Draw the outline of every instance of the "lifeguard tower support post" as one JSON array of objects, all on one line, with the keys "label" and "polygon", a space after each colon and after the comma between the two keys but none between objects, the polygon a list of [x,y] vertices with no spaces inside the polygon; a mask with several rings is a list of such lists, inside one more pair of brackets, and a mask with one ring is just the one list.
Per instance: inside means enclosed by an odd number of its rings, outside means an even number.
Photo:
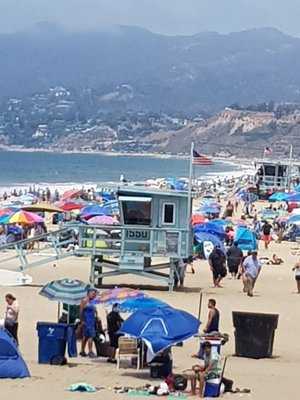
[{"label": "lifeguard tower support post", "polygon": [[[164,191],[152,188],[133,186],[118,187],[117,194],[120,210],[120,225],[116,226],[99,225],[91,226],[79,226],[79,249],[75,252],[84,255],[91,255],[91,267],[90,282],[100,287],[104,278],[124,274],[133,274],[143,277],[155,279],[169,286],[169,290],[173,290],[174,284],[174,277],[177,271],[178,260],[191,257],[193,236],[191,222],[192,199],[191,192],[181,191]],[[155,265],[152,261],[152,257],[164,257],[168,259],[167,263]],[[168,273],[161,272],[162,269],[169,269]]]}]

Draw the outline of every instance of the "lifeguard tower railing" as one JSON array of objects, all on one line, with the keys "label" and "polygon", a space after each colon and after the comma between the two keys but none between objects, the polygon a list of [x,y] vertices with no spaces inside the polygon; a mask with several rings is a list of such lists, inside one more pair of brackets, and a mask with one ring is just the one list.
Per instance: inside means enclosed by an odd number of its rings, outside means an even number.
[{"label": "lifeguard tower railing", "polygon": [[[94,225],[92,226],[82,225],[77,227],[79,232],[78,237],[78,246],[76,246],[75,254],[90,256],[92,262],[90,280],[93,284],[101,285],[104,278],[116,275],[127,274],[133,274],[159,280],[163,283],[168,285],[171,291],[173,289],[174,281],[174,277],[177,273],[176,262],[182,258],[186,258],[191,254],[190,243],[190,230],[185,229],[141,226],[131,225],[122,226]],[[153,257],[160,257],[169,260],[162,264],[154,265],[149,260]],[[162,269],[169,269],[169,273],[166,274],[158,271]]]},{"label": "lifeguard tower railing", "polygon": [[[67,227],[36,236],[33,238],[20,240],[4,244],[0,246],[0,268],[18,270],[23,271],[29,268],[35,267],[54,262],[57,260],[72,256],[74,254],[73,250],[77,239],[73,227]],[[35,251],[31,250],[35,244]]]}]

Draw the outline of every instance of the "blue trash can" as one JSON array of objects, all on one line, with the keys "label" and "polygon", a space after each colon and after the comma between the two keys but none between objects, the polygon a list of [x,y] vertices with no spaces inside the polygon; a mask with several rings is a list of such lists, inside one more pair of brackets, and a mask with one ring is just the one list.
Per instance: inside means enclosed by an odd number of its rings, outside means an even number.
[{"label": "blue trash can", "polygon": [[38,362],[42,364],[50,364],[54,357],[60,356],[63,357],[65,356],[67,337],[68,324],[51,323],[45,322],[37,322],[37,328],[39,340],[38,353]]}]

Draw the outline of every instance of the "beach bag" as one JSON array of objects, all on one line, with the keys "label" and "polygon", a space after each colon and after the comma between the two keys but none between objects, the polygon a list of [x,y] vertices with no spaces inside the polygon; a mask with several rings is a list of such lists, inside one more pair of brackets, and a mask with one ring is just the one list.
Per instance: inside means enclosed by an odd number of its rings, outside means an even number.
[{"label": "beach bag", "polygon": [[66,357],[59,355],[55,355],[57,356],[52,357],[50,361],[50,364],[53,365],[58,366],[62,366],[67,364],[67,360]]},{"label": "beach bag", "polygon": [[186,377],[181,375],[175,375],[174,378],[174,382],[173,384],[175,391],[184,391],[187,387],[188,382]]}]

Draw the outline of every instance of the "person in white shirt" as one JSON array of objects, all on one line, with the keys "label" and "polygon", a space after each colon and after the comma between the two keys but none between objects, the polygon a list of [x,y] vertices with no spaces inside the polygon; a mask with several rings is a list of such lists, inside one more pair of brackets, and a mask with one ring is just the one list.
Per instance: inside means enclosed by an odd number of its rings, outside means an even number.
[{"label": "person in white shirt", "polygon": [[4,321],[4,326],[7,331],[13,336],[17,343],[18,343],[18,325],[19,307],[18,303],[15,297],[11,294],[6,294],[5,299],[7,304]]},{"label": "person in white shirt", "polygon": [[258,259],[256,250],[255,250],[251,252],[251,254],[247,257],[246,257],[242,265],[243,274],[244,292],[246,292],[248,296],[252,297],[253,296],[253,292],[256,281],[260,273],[262,265],[261,261]]}]

